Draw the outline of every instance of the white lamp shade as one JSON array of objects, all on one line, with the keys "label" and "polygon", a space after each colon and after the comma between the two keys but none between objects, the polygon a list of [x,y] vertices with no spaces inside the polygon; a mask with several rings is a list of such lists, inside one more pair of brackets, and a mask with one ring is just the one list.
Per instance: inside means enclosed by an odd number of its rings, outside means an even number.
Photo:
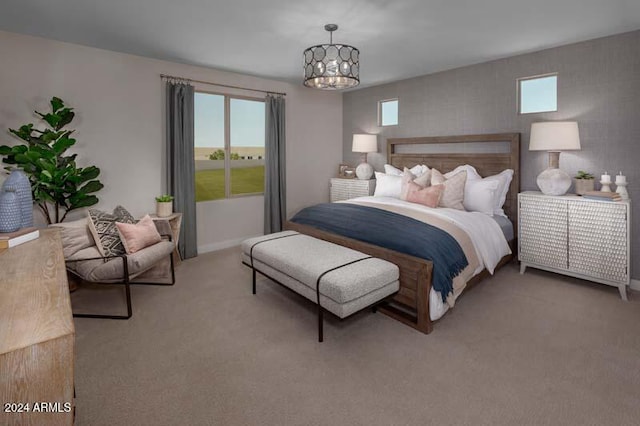
[{"label": "white lamp shade", "polygon": [[377,135],[369,134],[354,134],[352,144],[352,152],[363,153],[377,152]]},{"label": "white lamp shade", "polygon": [[577,122],[538,122],[531,125],[531,130],[529,148],[530,151],[552,151],[581,150],[578,126]]}]

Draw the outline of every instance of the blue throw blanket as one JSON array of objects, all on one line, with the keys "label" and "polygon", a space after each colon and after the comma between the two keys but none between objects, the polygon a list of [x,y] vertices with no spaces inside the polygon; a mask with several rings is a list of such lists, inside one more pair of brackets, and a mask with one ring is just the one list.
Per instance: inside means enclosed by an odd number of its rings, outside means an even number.
[{"label": "blue throw blanket", "polygon": [[441,229],[412,218],[384,210],[371,207],[344,203],[329,203],[317,205],[303,209],[290,220],[295,223],[312,226],[318,229],[379,246],[410,255],[432,261],[433,265],[433,273],[432,286],[441,294],[443,302],[453,289],[452,281],[469,263],[459,243],[449,234]]}]

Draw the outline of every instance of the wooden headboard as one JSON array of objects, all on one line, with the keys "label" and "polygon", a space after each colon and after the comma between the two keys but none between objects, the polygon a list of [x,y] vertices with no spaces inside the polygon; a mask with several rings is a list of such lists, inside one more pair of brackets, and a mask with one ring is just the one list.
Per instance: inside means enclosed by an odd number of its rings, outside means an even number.
[{"label": "wooden headboard", "polygon": [[[463,164],[468,164],[474,167],[483,177],[497,174],[506,169],[514,169],[514,174],[504,206],[505,213],[517,229],[517,195],[520,189],[520,133],[503,133],[501,134],[489,134],[435,137],[397,138],[387,139],[387,162],[397,168],[410,167],[420,164],[424,164],[431,168],[435,168],[444,173],[450,171]],[[506,149],[499,149],[500,152],[476,152],[487,150],[479,149],[472,153],[467,151],[465,146],[448,144],[466,144],[470,147],[477,147],[480,142],[495,145],[506,145]],[[437,153],[423,152],[411,152],[412,146],[416,148],[426,148],[415,151],[428,151],[427,145],[434,146],[438,144]],[[445,151],[447,145],[452,148],[450,152]]]}]

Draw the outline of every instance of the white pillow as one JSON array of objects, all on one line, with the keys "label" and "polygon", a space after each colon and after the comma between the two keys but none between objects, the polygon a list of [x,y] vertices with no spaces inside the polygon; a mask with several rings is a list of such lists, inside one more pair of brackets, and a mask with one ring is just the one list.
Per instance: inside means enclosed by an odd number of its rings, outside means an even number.
[{"label": "white pillow", "polygon": [[494,214],[494,210],[498,193],[499,183],[497,180],[480,179],[473,179],[468,177],[464,189],[464,198],[463,203],[465,210],[479,212],[492,216]]},{"label": "white pillow", "polygon": [[466,171],[467,173],[467,179],[480,179],[482,178],[473,166],[466,164],[457,167],[453,170],[444,174],[444,177],[448,179],[449,178],[457,174],[462,171]]},{"label": "white pillow", "polygon": [[[489,181],[497,181],[498,185],[495,191],[494,198],[494,205],[492,215],[506,216],[502,208],[505,202],[514,171],[511,169],[507,169],[498,174],[482,178],[473,166],[469,165],[461,165],[452,171],[445,174],[444,176],[448,178],[463,170],[467,171],[467,184],[472,181],[476,180]],[[471,210],[474,211],[481,211],[485,214],[488,210],[484,211],[486,206],[480,206],[474,202],[474,207],[482,207],[482,210]],[[465,200],[466,201],[468,194],[467,187],[465,187]],[[487,190],[487,186],[477,190],[481,192]],[[469,210],[467,206],[465,201],[465,206]]]},{"label": "white pillow", "polygon": [[[416,177],[420,177],[420,176],[425,173],[430,169],[425,165],[417,165],[408,170]],[[403,176],[403,171],[389,164],[384,165],[385,174],[397,176]]]},{"label": "white pillow", "polygon": [[506,200],[506,196],[509,190],[510,184],[512,180],[514,172],[512,169],[507,169],[496,175],[494,175],[484,178],[484,180],[494,180],[498,182],[498,188],[496,194],[496,202],[494,206],[494,215],[498,215],[500,216],[507,217],[502,208]]},{"label": "white pillow", "polygon": [[374,197],[389,197],[400,198],[402,183],[402,176],[393,175],[375,172],[376,180],[376,184],[374,193]]},{"label": "white pillow", "polygon": [[402,176],[403,172],[403,171],[389,164],[385,164],[384,167],[384,173],[389,175],[398,176]]}]

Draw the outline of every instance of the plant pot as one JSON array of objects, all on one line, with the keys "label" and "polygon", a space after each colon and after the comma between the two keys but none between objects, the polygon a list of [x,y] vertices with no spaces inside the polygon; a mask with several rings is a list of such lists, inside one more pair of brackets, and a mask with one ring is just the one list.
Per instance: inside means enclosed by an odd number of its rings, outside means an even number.
[{"label": "plant pot", "polygon": [[595,179],[574,179],[575,183],[575,193],[579,195],[584,195],[586,192],[595,190],[594,189],[594,187]]},{"label": "plant pot", "polygon": [[156,202],[156,215],[159,217],[166,217],[170,216],[173,212],[173,201],[168,201],[170,202]]}]

